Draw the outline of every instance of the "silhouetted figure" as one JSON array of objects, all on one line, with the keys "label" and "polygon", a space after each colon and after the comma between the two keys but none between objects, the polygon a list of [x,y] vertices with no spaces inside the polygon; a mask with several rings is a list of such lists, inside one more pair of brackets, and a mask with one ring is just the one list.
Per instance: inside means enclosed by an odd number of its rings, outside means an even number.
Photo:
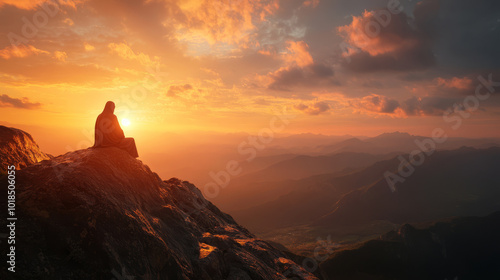
[{"label": "silhouetted figure", "polygon": [[114,102],[108,101],[105,106],[104,110],[97,118],[95,126],[95,142],[93,147],[97,148],[100,147],[117,147],[122,149],[128,152],[132,156],[136,158],[138,157],[138,154],[134,139],[132,138],[125,138],[123,130],[121,128],[117,118],[114,114],[115,106]]}]

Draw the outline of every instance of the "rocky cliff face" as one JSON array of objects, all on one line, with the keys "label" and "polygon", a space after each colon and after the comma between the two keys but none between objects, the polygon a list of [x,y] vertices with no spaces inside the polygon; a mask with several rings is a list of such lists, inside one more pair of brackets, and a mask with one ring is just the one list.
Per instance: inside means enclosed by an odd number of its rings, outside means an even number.
[{"label": "rocky cliff face", "polygon": [[[10,279],[13,275],[20,279],[286,279],[317,279],[268,243],[258,239],[203,197],[200,191],[192,184],[174,178],[164,182],[143,163],[117,148],[101,148],[75,151],[31,165],[16,172],[16,254],[16,274],[2,270],[1,279]],[[6,199],[0,202],[1,209],[7,209]],[[32,159],[40,159],[33,155]],[[5,176],[1,184],[6,182]]]},{"label": "rocky cliff face", "polygon": [[31,135],[21,130],[4,126],[0,126],[0,162],[2,170],[3,171],[7,170],[7,166],[14,165],[19,169],[43,160],[49,159],[49,156],[41,151],[37,144],[33,139]]}]

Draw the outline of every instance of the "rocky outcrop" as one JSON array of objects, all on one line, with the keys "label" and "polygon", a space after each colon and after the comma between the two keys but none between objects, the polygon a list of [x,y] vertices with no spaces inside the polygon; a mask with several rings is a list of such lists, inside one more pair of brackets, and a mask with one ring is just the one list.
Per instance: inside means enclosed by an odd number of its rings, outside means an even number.
[{"label": "rocky outcrop", "polygon": [[0,162],[2,170],[3,171],[7,170],[7,166],[14,165],[19,169],[43,160],[49,159],[48,155],[42,152],[37,144],[33,139],[31,135],[19,129],[2,126],[0,126]]},{"label": "rocky outcrop", "polygon": [[[257,238],[204,198],[199,190],[188,182],[173,178],[164,182],[143,163],[117,148],[90,149],[69,153],[31,165],[16,172],[16,238],[19,244],[16,248],[16,278],[23,279],[227,279],[318,279],[271,245]],[[14,275],[4,269],[0,278],[9,279]],[[0,207],[6,210],[5,200],[1,200]]]}]

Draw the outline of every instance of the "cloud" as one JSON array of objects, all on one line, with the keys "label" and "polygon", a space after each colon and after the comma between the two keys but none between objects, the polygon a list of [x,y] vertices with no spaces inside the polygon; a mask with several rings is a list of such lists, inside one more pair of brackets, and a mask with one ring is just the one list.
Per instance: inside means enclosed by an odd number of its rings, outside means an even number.
[{"label": "cloud", "polygon": [[[112,42],[119,38],[128,38],[138,44],[142,44],[152,51],[159,52],[177,54],[178,50],[175,40],[175,26],[183,24],[183,15],[180,11],[176,1],[148,1],[144,0],[132,1],[110,0],[105,1],[97,0],[87,0],[82,8],[93,15],[93,21],[97,22],[101,25],[105,26],[105,32],[101,32],[101,37],[108,39],[107,43],[109,43],[111,38],[115,38]],[[92,22],[87,22],[87,24],[95,24]],[[74,15],[79,17],[79,14]]]},{"label": "cloud", "polygon": [[273,57],[277,55],[277,50],[276,46],[269,44],[267,44],[263,46],[258,50],[258,53],[264,55]]},{"label": "cloud", "polygon": [[[51,4],[56,3],[56,1],[54,0],[2,0],[0,4],[0,8],[4,5],[11,5],[21,9],[28,10],[32,10],[37,8],[41,5],[43,5],[48,2]],[[57,2],[60,5],[68,6],[76,9],[76,5],[81,3],[85,1],[79,0],[57,0]]]},{"label": "cloud", "polygon": [[[485,69],[467,69],[476,75],[456,71],[481,54],[480,47],[485,49],[491,64],[499,60],[493,51],[498,45],[498,24],[494,16],[498,4],[488,0],[480,8],[461,0],[456,0],[456,7],[443,9],[449,2],[438,0],[425,0],[406,8],[407,14],[391,15],[391,23],[382,29],[378,36],[365,38],[358,31],[366,22],[377,21],[374,9],[388,1],[320,1],[312,0],[282,1],[264,0],[212,1],[137,0],[131,1],[109,0],[85,0],[74,6],[61,6],[60,12],[49,21],[20,53],[13,52],[7,38],[8,32],[22,33],[24,16],[29,20],[42,8],[27,1],[8,1],[18,6],[4,4],[0,9],[0,59],[0,79],[2,83],[16,86],[18,96],[30,96],[22,85],[78,84],[84,88],[96,86],[108,88],[121,88],[149,77],[144,66],[161,62],[161,71],[169,71],[169,76],[161,87],[156,84],[152,91],[161,93],[150,98],[172,103],[198,95],[200,102],[209,102],[209,106],[223,106],[225,98],[237,104],[248,104],[247,109],[252,110],[253,99],[259,97],[256,107],[279,105],[295,98],[294,103],[304,102],[301,112],[312,115],[333,111],[332,106],[351,104],[359,111],[395,116],[400,114],[415,115],[437,114],[459,96],[469,92],[470,79],[475,80]],[[340,64],[334,48],[341,38],[331,33],[334,26],[341,26],[338,31],[351,46],[349,56],[351,64]],[[418,71],[443,63],[448,48],[455,58],[451,64],[440,65],[431,71]],[[343,96],[320,105],[317,99],[326,100],[328,94],[333,93]],[[354,76],[352,72],[375,72],[381,70],[394,70],[402,73],[368,73]],[[415,75],[412,81],[395,80],[398,76],[411,75]],[[190,48],[196,49],[197,57],[191,57]],[[345,15],[354,13],[357,17],[345,19]],[[211,95],[221,98],[216,105]],[[344,110],[351,112],[352,107],[345,105]],[[338,87],[340,81],[349,87]],[[369,11],[359,13],[365,6]],[[181,98],[164,98],[175,95]],[[341,113],[335,106],[335,114]],[[379,95],[365,97],[370,93]]]},{"label": "cloud", "polygon": [[426,84],[422,84],[412,89],[412,92],[419,96],[413,96],[403,101],[400,106],[407,116],[434,116],[443,114],[443,112],[451,108],[453,108],[454,104],[462,103],[464,97],[475,93],[475,85],[472,78],[467,76],[463,77],[453,77],[447,78],[439,77]]},{"label": "cloud", "polygon": [[53,56],[58,60],[63,62],[66,61],[67,56],[66,52],[60,51],[55,51]]},{"label": "cloud", "polygon": [[428,36],[411,25],[411,20],[405,13],[393,14],[386,10],[380,10],[376,11],[366,11],[360,16],[353,16],[351,24],[344,26],[338,27],[338,32],[350,46],[344,54],[345,58],[342,64],[345,68],[359,72],[369,72],[383,70],[414,70],[427,68],[435,64],[435,59],[431,49],[430,40]]},{"label": "cloud", "polygon": [[407,116],[438,116],[443,114],[447,109],[453,108],[453,104],[460,102],[460,98],[449,97],[435,96],[424,97],[418,98],[414,96],[402,102],[401,108]]},{"label": "cloud", "polygon": [[388,97],[375,94],[371,94],[371,95],[356,99],[351,101],[351,106],[358,110],[362,111],[366,111],[378,113],[388,114],[392,114],[396,113],[396,111],[400,106],[398,101]]},{"label": "cloud", "polygon": [[[401,117],[412,116],[439,116],[449,109],[453,109],[458,104],[463,104],[464,99],[468,96],[474,95],[479,81],[476,80],[477,75],[457,77],[438,77],[432,80],[427,80],[423,81],[419,79],[415,85],[407,87],[411,95],[397,100],[389,97],[373,94],[360,98],[355,98],[350,100],[350,105],[357,110],[365,112],[372,112]],[[495,103],[495,99],[490,99],[485,106],[491,106],[496,107]]]},{"label": "cloud", "polygon": [[[453,108],[454,104],[458,104],[462,103],[465,95],[465,90],[454,86],[462,87],[461,83],[467,79],[453,79],[445,80],[446,84],[440,84],[444,81],[438,78],[433,82],[438,84],[428,87],[425,91],[425,96],[418,96],[414,95],[401,101],[389,97],[376,94],[372,94],[359,98],[351,98],[348,103],[355,111],[369,114],[384,115],[388,115],[394,117],[423,116],[437,116],[441,115],[448,109]],[[467,94],[473,94],[474,91],[469,90]],[[414,91],[418,95],[420,90]],[[459,80],[458,85],[455,83]]]},{"label": "cloud", "polygon": [[[35,68],[44,63],[51,64],[55,57],[59,63],[74,64],[84,67],[96,66],[115,74],[107,80],[122,81],[134,72],[138,80],[144,77],[144,66],[156,66],[162,61],[162,69],[177,69],[170,74],[172,79],[181,79],[187,75],[194,75],[203,80],[201,68],[212,68],[223,75],[223,81],[229,85],[238,83],[241,79],[249,74],[263,74],[263,67],[268,72],[279,67],[280,58],[272,57],[272,59],[256,52],[261,42],[255,37],[262,23],[279,8],[278,0],[206,1],[141,0],[131,1],[107,0],[76,1],[76,10],[67,5],[61,5],[59,12],[53,17],[49,17],[48,24],[39,29],[39,34],[29,42],[38,49],[47,51],[48,56],[43,59],[25,61],[24,64],[35,62]],[[0,18],[3,23],[0,27],[0,40],[0,47],[10,45],[7,35],[11,32],[21,35],[25,24],[22,18],[32,19],[35,14],[44,10],[37,4],[22,5],[20,0],[18,6],[4,5],[0,8]],[[218,45],[194,45],[203,55],[202,59],[190,57],[184,42],[177,41],[181,36],[198,35]],[[19,69],[21,63],[13,60],[8,64],[3,62],[4,69],[13,69],[27,80],[34,81],[30,69],[23,71]],[[226,56],[219,60],[214,53],[220,49]],[[251,50],[255,55],[248,55],[246,45],[256,45]],[[235,70],[234,63],[245,63]],[[3,57],[11,57],[10,53],[4,52]],[[28,11],[19,7],[29,7]],[[230,59],[236,62],[230,64]]]},{"label": "cloud", "polygon": [[294,106],[294,108],[305,113],[305,114],[312,115],[318,115],[322,113],[328,112],[331,108],[329,104],[323,101],[319,102],[316,102],[309,106],[302,103],[298,104],[299,105]]},{"label": "cloud", "polygon": [[279,0],[251,0],[229,1],[222,1],[202,0],[200,1],[192,1],[187,4],[179,4],[179,8],[182,15],[179,25],[177,29],[177,33],[185,42],[197,43],[197,38],[201,37],[211,44],[220,43],[225,43],[243,45],[252,44],[251,37],[257,30],[256,24],[265,20],[267,16],[273,14],[279,7]]},{"label": "cloud", "polygon": [[358,112],[370,115],[382,115],[394,117],[423,116],[438,116],[443,114],[447,109],[452,108],[453,104],[460,100],[457,98],[433,96],[429,97],[419,97],[413,96],[401,102],[388,97],[373,94],[362,98],[351,99],[348,103],[354,110],[354,112]]},{"label": "cloud", "polygon": [[500,57],[500,24],[497,11],[500,10],[500,1],[486,0],[480,3],[470,0],[447,1],[443,0],[422,0],[416,4],[412,12],[412,16],[407,16],[404,12],[397,14],[390,14],[387,10],[365,11],[361,16],[354,16],[350,24],[338,28],[339,35],[351,46],[343,46],[343,54],[345,59],[342,64],[345,68],[358,72],[369,72],[389,70],[397,70],[402,71],[427,69],[439,64],[449,68],[456,74],[463,74],[472,71],[497,68]]},{"label": "cloud", "polygon": [[169,87],[169,90],[168,90],[166,95],[170,97],[175,97],[180,93],[193,89],[193,86],[190,84],[186,84],[182,85],[173,85]]},{"label": "cloud", "polygon": [[446,75],[449,77],[437,77],[431,80],[427,80],[419,81],[410,87],[409,87],[412,94],[422,97],[453,97],[451,98],[463,97],[467,95],[474,94],[476,85],[473,81],[477,81],[477,76],[481,74],[476,75],[472,74],[465,76],[452,76]]},{"label": "cloud", "polygon": [[318,0],[307,0],[302,3],[303,8],[304,7],[313,7],[313,8],[317,7],[320,1]]},{"label": "cloud", "polygon": [[302,67],[284,67],[268,75],[272,81],[268,86],[268,88],[273,90],[288,91],[294,87],[311,87],[330,86],[337,85],[337,83],[334,79],[334,72],[332,67],[319,63],[315,63]]},{"label": "cloud", "polygon": [[31,45],[24,45],[22,44],[18,46],[8,46],[3,49],[0,50],[0,56],[4,59],[9,59],[13,57],[16,57],[20,58],[27,57],[32,55],[45,54],[49,54],[49,52],[47,51],[41,50]]},{"label": "cloud", "polygon": [[255,39],[260,45],[265,44],[281,45],[285,42],[290,41],[296,41],[303,40],[307,33],[308,27],[300,22],[301,18],[299,15],[302,10],[313,10],[311,9],[301,9],[302,6],[296,1],[281,1],[279,10],[275,11],[277,12],[268,18],[271,19],[258,23],[258,29],[256,33]]},{"label": "cloud", "polygon": [[40,108],[41,107],[41,103],[37,103],[29,102],[31,101],[27,98],[17,99],[19,98],[12,98],[7,95],[3,94],[4,95],[0,95],[0,107],[11,107],[23,109],[27,109],[31,110]]},{"label": "cloud", "polygon": [[472,81],[473,80],[468,77],[458,78],[459,77],[454,77],[450,79],[447,79],[439,77],[436,80],[439,86],[444,86],[442,87],[448,88],[462,90],[468,90],[472,89]]},{"label": "cloud", "polygon": [[85,51],[89,51],[87,52],[95,50],[95,47],[94,46],[90,44],[85,42],[84,45],[84,47]]},{"label": "cloud", "polygon": [[288,41],[286,48],[287,52],[282,54],[282,58],[286,65],[275,71],[268,74],[267,77],[270,82],[268,83],[267,88],[269,89],[281,91],[289,91],[295,87],[316,87],[337,85],[337,83],[334,79],[334,72],[333,67],[322,63],[315,63],[308,50],[309,48],[305,42],[301,41],[296,42]]},{"label": "cloud", "polygon": [[156,62],[152,60],[149,56],[141,52],[135,53],[131,48],[131,47],[124,43],[120,43],[118,44],[114,43],[110,43],[108,46],[110,50],[114,53],[118,54],[121,58],[128,60],[136,61],[140,63],[141,65],[146,66],[153,66],[157,63]]},{"label": "cloud", "polygon": [[284,57],[285,61],[290,65],[302,67],[313,64],[314,62],[312,57],[309,52],[309,46],[303,41],[297,41],[299,42],[291,41],[286,42],[288,51]]}]

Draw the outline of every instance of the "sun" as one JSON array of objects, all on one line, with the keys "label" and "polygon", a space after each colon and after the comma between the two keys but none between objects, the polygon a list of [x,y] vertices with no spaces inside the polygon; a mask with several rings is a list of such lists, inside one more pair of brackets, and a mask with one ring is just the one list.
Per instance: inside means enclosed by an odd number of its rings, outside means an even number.
[{"label": "sun", "polygon": [[130,126],[130,124],[131,124],[129,119],[125,118],[124,117],[121,121],[122,125],[126,127]]}]

